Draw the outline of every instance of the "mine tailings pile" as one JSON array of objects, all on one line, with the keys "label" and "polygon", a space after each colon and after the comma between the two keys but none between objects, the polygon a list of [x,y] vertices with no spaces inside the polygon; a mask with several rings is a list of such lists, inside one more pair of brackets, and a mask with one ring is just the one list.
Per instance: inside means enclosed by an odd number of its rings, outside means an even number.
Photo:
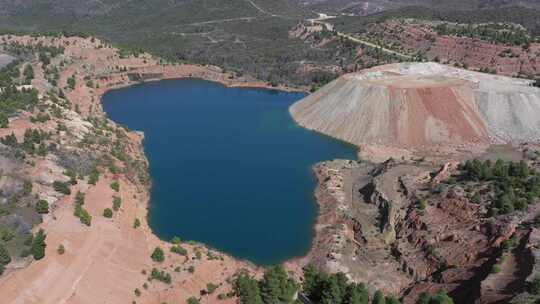
[{"label": "mine tailings pile", "polygon": [[531,81],[469,71],[433,63],[401,63],[382,66],[342,76],[316,92],[291,106],[290,113],[301,126],[323,133],[359,146],[373,144],[419,150],[425,147],[436,145],[461,146],[469,144],[487,145],[497,143],[512,143],[538,141],[540,126],[540,90],[531,86]]}]

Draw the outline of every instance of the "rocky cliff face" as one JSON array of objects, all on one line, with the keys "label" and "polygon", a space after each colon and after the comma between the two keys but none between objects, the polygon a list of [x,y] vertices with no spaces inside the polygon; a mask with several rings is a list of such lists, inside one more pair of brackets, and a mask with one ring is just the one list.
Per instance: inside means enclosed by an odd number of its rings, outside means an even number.
[{"label": "rocky cliff face", "polygon": [[302,126],[346,141],[356,145],[379,145],[420,150],[433,145],[444,145],[457,146],[471,144],[487,144],[495,142],[513,142],[534,141],[540,138],[540,117],[534,114],[540,112],[540,90],[530,87],[528,81],[467,71],[434,63],[417,63],[413,64],[392,64],[345,75],[327,85],[317,92],[291,106],[290,111],[294,119]]}]

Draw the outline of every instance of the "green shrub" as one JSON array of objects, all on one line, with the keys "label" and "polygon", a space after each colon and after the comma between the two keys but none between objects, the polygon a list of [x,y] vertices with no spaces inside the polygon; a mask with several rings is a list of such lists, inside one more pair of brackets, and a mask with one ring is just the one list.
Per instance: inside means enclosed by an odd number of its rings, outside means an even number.
[{"label": "green shrub", "polygon": [[62,193],[66,195],[70,195],[71,193],[71,191],[69,187],[66,183],[59,181],[54,181],[53,183],[53,187],[55,191]]},{"label": "green shrub", "polygon": [[45,214],[49,213],[49,205],[47,201],[43,200],[39,200],[36,204],[35,208],[36,208],[37,213],[41,214]]},{"label": "green shrub", "polygon": [[9,124],[9,120],[7,115],[5,113],[1,112],[0,113],[0,128],[8,128]]},{"label": "green shrub", "polygon": [[471,202],[475,204],[479,204],[481,202],[481,198],[479,194],[480,193],[475,193],[471,198]]},{"label": "green shrub", "polygon": [[100,174],[96,167],[94,167],[91,171],[89,177],[88,183],[92,185],[96,185],[99,179],[99,176]]},{"label": "green shrub", "polygon": [[208,294],[212,294],[219,286],[215,284],[212,283],[208,283],[206,286],[206,290]]},{"label": "green shrub", "polygon": [[418,209],[421,210],[425,210],[427,206],[426,201],[424,199],[420,199],[418,203]]},{"label": "green shrub", "polygon": [[181,239],[177,236],[175,236],[171,239],[171,243],[175,245],[177,245],[181,243]]},{"label": "green shrub", "polygon": [[75,204],[78,204],[83,205],[85,200],[85,194],[79,191],[76,193],[75,200]]},{"label": "green shrub", "polygon": [[175,253],[179,254],[180,255],[187,256],[187,250],[179,245],[174,245],[176,246],[172,246],[170,250]]},{"label": "green shrub", "polygon": [[141,224],[139,219],[137,217],[134,221],[133,228],[135,228],[135,229],[139,227],[140,227]]},{"label": "green shrub", "polygon": [[150,279],[154,279],[164,283],[170,284],[171,282],[171,278],[170,274],[169,274],[164,271],[160,271],[155,268],[153,268],[151,272]]},{"label": "green shrub", "polygon": [[30,181],[26,180],[23,183],[23,195],[27,195],[31,194],[33,187],[32,183]]},{"label": "green shrub", "polygon": [[114,211],[118,211],[120,209],[121,205],[121,199],[122,198],[114,196],[116,197],[113,197],[113,209]]},{"label": "green shrub", "polygon": [[104,217],[108,218],[112,218],[113,214],[113,212],[110,208],[106,208],[105,210],[104,208],[103,215]]},{"label": "green shrub", "polygon": [[186,303],[189,304],[198,304],[200,303],[198,299],[194,297],[191,297],[187,299]]},{"label": "green shrub", "polygon": [[58,248],[57,249],[58,254],[63,255],[65,252],[65,248],[63,244],[60,244]]},{"label": "green shrub", "polygon": [[151,255],[151,259],[155,262],[159,262],[159,263],[163,262],[165,258],[164,253],[162,249],[158,247],[156,247]]},{"label": "green shrub", "polygon": [[113,181],[110,185],[111,189],[112,189],[117,192],[119,191],[120,186],[118,182],[119,181]]},{"label": "green shrub", "polygon": [[512,237],[506,240],[501,243],[501,246],[504,251],[508,251],[511,250],[517,246],[517,240],[515,236],[512,236]]},{"label": "green shrub", "polygon": [[92,216],[83,208],[82,204],[76,204],[75,207],[74,215],[80,219],[81,223],[86,224],[84,225],[90,226],[91,224]]},{"label": "green shrub", "polygon": [[499,265],[495,264],[496,265],[493,265],[490,272],[494,274],[499,273],[501,270]]}]

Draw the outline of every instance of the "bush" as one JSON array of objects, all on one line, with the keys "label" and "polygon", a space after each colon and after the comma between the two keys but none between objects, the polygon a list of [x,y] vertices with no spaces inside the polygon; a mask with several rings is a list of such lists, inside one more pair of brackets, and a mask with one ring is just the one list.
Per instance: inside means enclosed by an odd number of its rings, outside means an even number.
[{"label": "bush", "polygon": [[63,255],[65,252],[65,248],[63,244],[60,244],[58,248],[57,249],[58,254]]},{"label": "bush", "polygon": [[530,284],[530,292],[535,295],[540,295],[540,276],[536,276]]},{"label": "bush", "polygon": [[517,245],[517,240],[515,236],[512,236],[512,237],[506,240],[501,243],[501,246],[504,251],[509,251],[516,247]]},{"label": "bush", "polygon": [[75,208],[74,215],[80,219],[81,223],[86,224],[84,225],[90,226],[91,224],[92,217],[82,206],[82,204],[78,204],[78,202],[75,206]]},{"label": "bush", "polygon": [[75,203],[78,204],[83,205],[85,200],[85,194],[79,191],[76,194],[75,199]]},{"label": "bush", "polygon": [[135,228],[135,229],[139,227],[140,227],[141,224],[139,219],[137,217],[134,221],[133,228]]},{"label": "bush", "polygon": [[43,200],[39,200],[36,204],[35,208],[36,208],[37,213],[41,214],[45,214],[49,213],[49,205],[47,201]]},{"label": "bush", "polygon": [[499,273],[501,270],[499,265],[495,264],[496,265],[493,265],[490,272],[493,274]]},{"label": "bush", "polygon": [[112,218],[113,214],[113,212],[110,208],[106,208],[105,210],[104,208],[103,215],[104,217],[108,218]]},{"label": "bush", "polygon": [[164,271],[160,271],[155,268],[153,268],[151,272],[150,279],[155,279],[161,282],[169,284],[171,283],[171,278],[170,274],[169,274]]},{"label": "bush", "polygon": [[99,172],[95,166],[91,171],[89,177],[88,183],[94,185],[96,185],[99,179]]},{"label": "bush", "polygon": [[179,245],[174,245],[176,246],[172,246],[170,250],[175,253],[179,254],[180,255],[187,256],[187,250]]},{"label": "bush", "polygon": [[481,198],[479,194],[480,193],[475,193],[471,198],[471,202],[475,204],[479,204],[481,202]]},{"label": "bush", "polygon": [[122,198],[114,196],[116,197],[113,197],[113,209],[114,211],[118,211],[120,209],[121,205],[121,199]]},{"label": "bush", "polygon": [[33,186],[31,182],[27,180],[25,180],[23,184],[23,195],[27,195],[31,194],[33,187]]},{"label": "bush", "polygon": [[419,199],[418,208],[420,210],[425,210],[427,206],[426,203],[427,202],[423,199],[421,199],[420,201]]},{"label": "bush", "polygon": [[118,182],[119,181],[113,181],[110,185],[111,189],[112,189],[117,192],[119,191],[120,186]]},{"label": "bush", "polygon": [[172,244],[177,245],[181,243],[181,239],[177,236],[174,236],[171,241]]},{"label": "bush", "polygon": [[66,195],[70,195],[71,193],[71,191],[68,185],[68,184],[65,183],[60,181],[54,181],[53,183],[53,187],[55,191],[62,193]]},{"label": "bush", "polygon": [[7,128],[9,126],[9,122],[8,117],[5,113],[1,112],[0,113],[0,128]]},{"label": "bush", "polygon": [[156,247],[151,255],[151,259],[155,262],[159,262],[160,263],[164,261],[165,257],[164,258],[164,253],[162,249],[158,247]]},{"label": "bush", "polygon": [[187,299],[186,303],[189,304],[199,304],[199,300],[198,299],[194,297],[191,297]]},{"label": "bush", "polygon": [[206,286],[206,290],[208,294],[212,294],[219,286],[215,284],[212,283],[208,283]]}]

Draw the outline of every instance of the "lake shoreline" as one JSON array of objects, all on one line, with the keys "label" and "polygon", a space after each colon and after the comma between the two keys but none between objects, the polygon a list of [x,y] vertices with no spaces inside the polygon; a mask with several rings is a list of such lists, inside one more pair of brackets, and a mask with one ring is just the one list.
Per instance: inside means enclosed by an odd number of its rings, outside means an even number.
[{"label": "lake shoreline", "polygon": [[[161,114],[153,109],[168,109],[167,111],[172,111],[180,113],[184,113],[183,106],[175,103],[162,102],[158,100],[171,100],[176,96],[182,96],[188,105],[190,101],[205,98],[209,100],[220,100],[226,104],[225,108],[221,108],[220,103],[215,104],[209,101],[200,100],[184,110],[193,111],[190,116],[200,117],[199,113],[196,106],[201,102],[205,104],[204,108],[210,107],[220,113],[216,117],[212,116],[211,111],[208,118],[216,123],[221,122],[221,116],[232,117],[238,111],[248,111],[243,113],[241,117],[252,116],[246,113],[252,113],[250,109],[251,102],[242,103],[244,93],[247,98],[256,103],[258,99],[251,99],[255,97],[264,100],[280,102],[274,104],[273,109],[278,106],[280,115],[274,113],[274,119],[278,119],[275,123],[279,124],[294,125],[294,129],[275,127],[271,127],[272,132],[287,132],[278,137],[282,143],[287,143],[287,138],[294,138],[295,142],[299,140],[313,148],[308,148],[310,151],[314,149],[321,152],[315,153],[310,153],[306,151],[299,153],[302,155],[307,156],[306,161],[294,161],[296,153],[291,154],[294,168],[300,166],[306,170],[301,176],[310,175],[306,178],[300,178],[297,173],[292,176],[296,176],[292,184],[296,184],[303,194],[299,197],[298,191],[293,191],[287,196],[283,198],[285,200],[283,205],[291,207],[285,207],[291,209],[295,213],[299,213],[298,208],[309,209],[309,211],[302,211],[301,214],[296,214],[295,217],[301,217],[305,215],[301,222],[310,221],[309,225],[298,224],[294,225],[289,223],[295,221],[289,220],[283,220],[294,231],[302,226],[300,234],[295,232],[293,235],[298,235],[303,241],[299,243],[303,249],[300,250],[289,248],[288,241],[278,242],[283,244],[283,246],[274,245],[273,248],[280,249],[275,255],[279,257],[284,254],[285,258],[276,258],[277,261],[272,261],[266,262],[267,257],[262,257],[266,255],[255,254],[253,249],[245,252],[234,249],[239,246],[230,247],[227,242],[223,241],[215,242],[212,235],[197,233],[188,233],[187,238],[192,238],[214,247],[240,259],[246,258],[260,266],[269,264],[286,262],[303,257],[309,253],[312,248],[312,240],[314,236],[318,204],[313,194],[316,186],[315,179],[312,169],[318,162],[339,157],[351,158],[355,155],[356,151],[354,147],[325,135],[310,131],[304,128],[299,128],[297,124],[292,120],[288,111],[289,106],[303,96],[292,95],[277,97],[272,97],[274,94],[256,90],[248,90],[244,91],[244,86],[238,90],[227,90],[228,87],[221,88],[222,84],[202,79],[187,79],[183,78],[176,82],[167,82],[151,84],[137,84],[129,90],[121,90],[105,96],[102,101],[109,118],[120,124],[125,125],[132,129],[144,131],[151,140],[145,144],[145,149],[149,149],[150,157],[158,154],[167,159],[171,159],[171,155],[167,156],[167,151],[158,152],[159,148],[156,143],[157,134],[164,134],[165,130],[160,130],[155,127],[147,127],[145,115],[151,117],[155,117]],[[188,228],[187,224],[180,225],[177,228],[170,224],[171,220],[164,220],[169,217],[166,215],[160,216],[165,207],[169,205],[169,201],[168,196],[162,195],[160,191],[154,189],[156,196],[152,195],[152,199],[163,203],[160,207],[156,207],[149,204],[149,221],[155,223],[153,227],[154,233],[165,239],[169,238],[174,229],[181,229],[179,231],[193,231],[194,228]],[[170,188],[171,185],[167,186],[168,181],[159,178],[159,172],[163,172],[163,163],[160,164],[159,159],[150,159],[151,163],[158,167],[153,167],[152,179],[157,178],[154,182],[158,182],[161,187],[166,187]],[[255,188],[250,187],[243,196],[254,197],[259,193],[267,198],[266,190]],[[256,237],[257,240],[263,240],[267,232],[263,229],[260,231],[262,224],[253,226],[255,230],[260,232],[253,232],[261,238]],[[189,124],[175,127],[174,124],[164,123],[178,131],[177,133],[185,133],[186,128],[190,129]],[[180,174],[172,180],[182,183],[186,182],[185,175]],[[191,178],[187,183],[189,189],[198,187],[201,182],[192,182]],[[190,197],[192,191],[185,191],[173,195],[174,197],[185,196]],[[253,129],[248,126],[254,126],[259,123],[248,119],[245,123],[248,129]],[[203,153],[203,155],[198,155],[197,158],[212,160],[214,156]],[[269,167],[263,171],[268,172],[269,176],[275,176],[276,172]],[[180,161],[184,165],[177,165],[191,172],[190,165]],[[176,139],[170,138],[174,142],[182,141],[182,138],[191,138],[188,134]],[[187,144],[194,149],[203,151],[207,148],[197,148],[197,143],[192,146],[188,140]],[[263,102],[254,108],[254,115],[261,110],[260,106],[267,103]],[[170,121],[166,113],[159,119],[165,122]],[[190,206],[188,209],[181,209],[178,214],[185,214],[186,211],[193,210]],[[156,100],[149,105],[146,101],[141,100],[138,96],[142,96],[146,100]],[[203,196],[203,202],[215,201],[217,200]],[[276,137],[270,136],[264,140],[263,146],[268,140],[274,141]],[[309,244],[305,244],[304,240],[308,240],[304,235],[309,230]],[[188,89],[184,94],[182,90],[174,91],[178,86]],[[182,152],[179,153],[181,159],[191,159],[191,155],[182,156]],[[180,120],[186,122],[191,119],[188,117],[184,117],[180,115]],[[263,199],[261,207],[264,211],[268,206]],[[259,184],[264,181],[266,174],[261,175],[262,180],[253,185]],[[239,235],[239,242],[241,242],[243,233],[234,233],[234,235]],[[227,108],[233,107],[232,113],[227,114]],[[191,95],[193,90],[200,92],[199,95]],[[256,248],[265,248],[266,241]],[[228,239],[227,235],[223,235],[218,240]],[[216,219],[216,224],[225,225],[225,223],[220,223],[220,219]],[[202,127],[201,132],[206,128],[198,122],[197,126]],[[230,101],[228,96],[231,94],[235,96]],[[223,171],[228,172],[228,169],[223,168],[217,171]],[[192,162],[198,163],[199,160],[192,159]],[[251,158],[247,157],[246,161],[251,162]],[[239,146],[239,143],[235,143],[231,146]],[[218,187],[215,191],[224,191]],[[264,167],[265,162],[258,164]],[[243,129],[238,126],[234,130]],[[196,212],[193,216],[197,216],[200,212]],[[309,192],[309,198],[304,196]],[[235,95],[243,91],[242,95]],[[169,105],[176,105],[171,109]],[[142,117],[139,113],[146,113]],[[234,218],[234,214],[231,214],[230,218]],[[276,187],[280,187],[278,181]],[[266,181],[262,183],[267,183],[272,181]],[[168,93],[158,93],[160,92],[170,92]],[[288,118],[284,122],[285,116]],[[318,145],[322,149],[316,148]],[[233,155],[238,155],[235,151]],[[253,259],[248,257],[252,255]],[[309,217],[306,212],[310,213]],[[156,222],[161,220],[162,223]],[[252,251],[253,255],[248,252]],[[204,172],[205,168],[201,168]],[[192,199],[187,201],[194,201]],[[197,237],[196,235],[202,235]],[[299,245],[292,247],[298,247]],[[243,255],[247,253],[247,256]],[[277,144],[277,142],[272,143]]]}]

